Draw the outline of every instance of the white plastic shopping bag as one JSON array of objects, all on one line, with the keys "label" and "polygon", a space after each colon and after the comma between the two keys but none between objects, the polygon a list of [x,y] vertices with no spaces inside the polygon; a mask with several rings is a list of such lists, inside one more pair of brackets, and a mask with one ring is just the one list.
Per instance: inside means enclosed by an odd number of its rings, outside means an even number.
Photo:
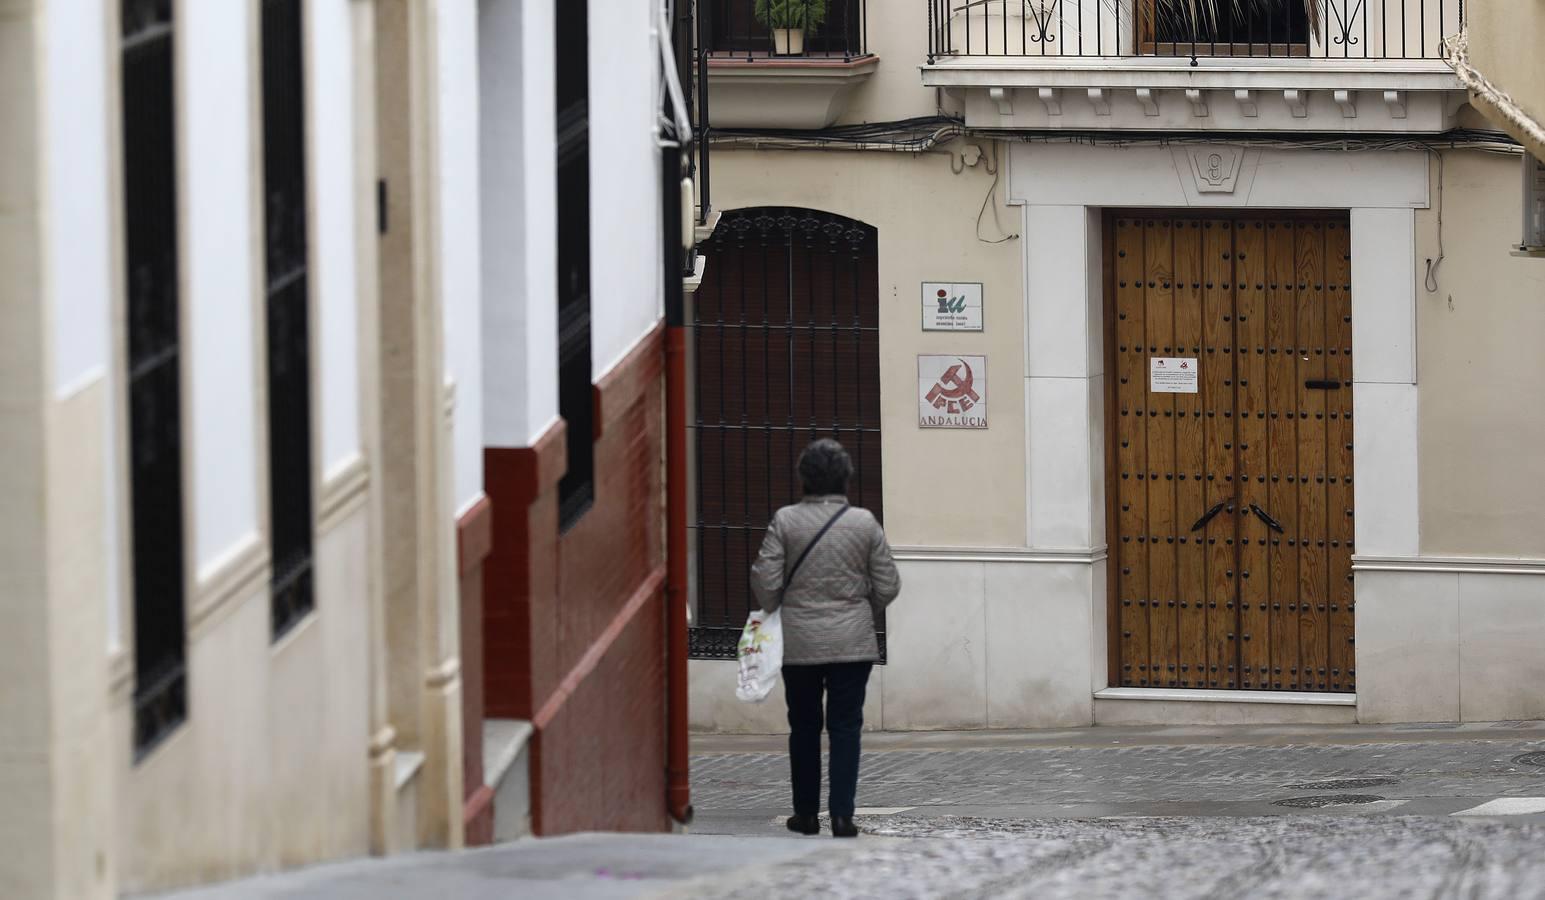
[{"label": "white plastic shopping bag", "polygon": [[764,701],[772,691],[782,666],[783,642],[780,613],[776,610],[769,614],[758,609],[750,614],[738,644],[739,673],[736,694],[741,701],[756,703]]}]

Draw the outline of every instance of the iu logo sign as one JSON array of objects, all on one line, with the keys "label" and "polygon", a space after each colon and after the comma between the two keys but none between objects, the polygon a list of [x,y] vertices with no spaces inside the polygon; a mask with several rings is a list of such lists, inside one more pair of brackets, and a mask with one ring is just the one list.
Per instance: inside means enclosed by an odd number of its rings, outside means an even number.
[{"label": "iu logo sign", "polygon": [[983,289],[981,283],[956,283],[924,282],[922,297],[922,328],[926,331],[983,331]]},{"label": "iu logo sign", "polygon": [[927,356],[919,356],[919,426],[925,428],[948,428],[985,429],[987,425],[987,401],[986,358],[982,356]]}]

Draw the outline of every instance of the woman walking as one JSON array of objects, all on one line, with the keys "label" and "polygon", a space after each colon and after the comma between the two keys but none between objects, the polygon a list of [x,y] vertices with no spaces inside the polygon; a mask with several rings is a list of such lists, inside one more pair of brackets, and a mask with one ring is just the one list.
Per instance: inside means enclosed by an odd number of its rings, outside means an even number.
[{"label": "woman walking", "polygon": [[794,813],[786,822],[789,830],[808,835],[818,834],[822,719],[830,739],[829,808],[833,836],[856,837],[854,816],[865,693],[872,666],[879,659],[875,626],[876,615],[899,595],[900,582],[889,545],[877,520],[868,510],[849,506],[846,495],[853,469],[850,457],[837,441],[822,438],[806,448],[797,464],[804,495],[802,502],[779,509],[770,525],[752,572],[752,588],[764,611],[781,609],[784,640],[783,673],[790,729],[789,746]]}]

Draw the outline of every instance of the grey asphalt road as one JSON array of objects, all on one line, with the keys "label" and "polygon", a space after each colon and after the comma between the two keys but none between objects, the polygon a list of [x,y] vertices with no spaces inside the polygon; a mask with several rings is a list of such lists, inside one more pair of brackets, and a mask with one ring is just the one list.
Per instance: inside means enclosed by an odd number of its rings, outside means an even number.
[{"label": "grey asphalt road", "polygon": [[584,835],[525,841],[479,850],[345,863],[176,894],[180,900],[363,900],[367,898],[533,898],[887,898],[1325,898],[1545,898],[1545,722],[1456,726],[1095,729],[1052,732],[867,735],[860,797],[863,837],[855,841],[792,837],[781,826],[789,786],[779,737],[701,737],[694,746],[694,801],[700,814],[689,835]]}]

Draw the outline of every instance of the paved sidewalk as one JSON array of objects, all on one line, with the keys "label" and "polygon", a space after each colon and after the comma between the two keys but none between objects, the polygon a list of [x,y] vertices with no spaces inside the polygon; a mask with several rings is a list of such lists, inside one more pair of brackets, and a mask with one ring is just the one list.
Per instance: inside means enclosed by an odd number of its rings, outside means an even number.
[{"label": "paved sidewalk", "polygon": [[1383,898],[1388,897],[1545,898],[1545,723],[1500,723],[1478,726],[1086,729],[1051,732],[869,735],[860,792],[862,837],[855,841],[790,837],[781,824],[787,801],[787,764],[780,737],[700,737],[694,744],[694,799],[700,816],[690,835],[585,835],[521,842],[474,851],[346,863],[177,894],[178,900],[417,900],[674,898],[1025,898]]}]

